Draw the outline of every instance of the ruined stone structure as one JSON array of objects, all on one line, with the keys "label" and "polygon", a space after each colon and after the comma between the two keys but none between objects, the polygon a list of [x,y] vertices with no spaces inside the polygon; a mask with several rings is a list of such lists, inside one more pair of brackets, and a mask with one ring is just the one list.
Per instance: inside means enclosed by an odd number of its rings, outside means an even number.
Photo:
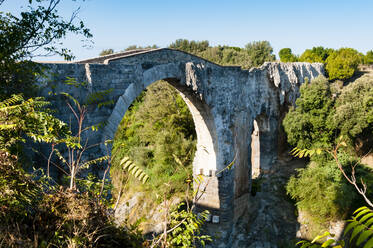
[{"label": "ruined stone structure", "polygon": [[[259,68],[244,70],[239,67],[227,66],[220,66],[188,53],[170,49],[157,49],[121,53],[73,63],[45,63],[50,73],[50,78],[41,80],[43,87],[43,93],[46,97],[49,91],[69,91],[81,101],[93,92],[112,89],[108,97],[114,101],[113,105],[101,107],[93,106],[87,117],[87,125],[106,123],[100,131],[88,133],[89,143],[94,144],[113,138],[119,124],[129,106],[146,87],[158,80],[166,80],[181,93],[191,112],[195,123],[198,139],[193,171],[195,175],[202,174],[207,177],[208,184],[206,193],[198,203],[200,207],[211,209],[213,216],[213,222],[217,223],[229,233],[235,220],[241,216],[246,207],[250,190],[253,164],[255,169],[254,175],[271,171],[271,164],[276,160],[281,144],[280,127],[283,114],[299,95],[299,88],[306,77],[312,79],[323,73],[323,64],[295,63],[266,63]],[[69,123],[71,113],[65,105],[57,100],[53,103],[60,111],[58,116]],[[76,78],[78,82],[88,82],[83,88],[68,87],[62,83],[67,77]],[[105,147],[102,143],[90,151],[93,157],[105,153]],[[229,170],[223,169],[233,161],[235,165]],[[252,156],[252,147],[257,149]]]}]

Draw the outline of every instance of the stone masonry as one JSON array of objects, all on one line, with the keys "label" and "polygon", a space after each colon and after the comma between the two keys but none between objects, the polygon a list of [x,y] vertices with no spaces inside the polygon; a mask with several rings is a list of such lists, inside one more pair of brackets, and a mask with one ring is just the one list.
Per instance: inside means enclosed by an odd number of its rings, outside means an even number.
[{"label": "stone masonry", "polygon": [[[113,100],[114,104],[102,107],[92,106],[86,119],[86,125],[102,123],[104,127],[97,132],[87,132],[89,144],[100,144],[89,151],[88,155],[94,157],[106,153],[105,140],[113,139],[118,126],[128,108],[138,95],[148,86],[158,80],[166,80],[181,93],[191,112],[194,120],[197,134],[197,149],[193,166],[194,175],[204,174],[208,183],[205,194],[198,202],[198,207],[210,209],[215,219],[228,236],[235,221],[246,207],[251,184],[252,168],[252,146],[261,150],[253,155],[261,160],[255,167],[255,174],[271,171],[271,164],[276,160],[280,142],[279,136],[282,114],[290,105],[294,105],[296,99],[299,95],[299,88],[306,78],[312,79],[324,73],[323,64],[295,63],[266,63],[259,68],[244,70],[239,67],[221,66],[198,57],[181,51],[163,48],[163,49],[133,51],[70,63],[43,63],[51,76],[47,79],[39,79],[42,86],[42,95],[47,96],[49,91],[67,91],[79,100],[84,100],[92,93],[104,90],[110,90],[106,98]],[[72,116],[61,98],[52,102],[58,110],[59,117],[69,123]],[[74,78],[79,82],[86,82],[82,88],[70,87],[63,83],[67,77]],[[233,160],[235,165],[229,170],[224,170]],[[259,143],[251,144],[254,136],[259,138]]]}]

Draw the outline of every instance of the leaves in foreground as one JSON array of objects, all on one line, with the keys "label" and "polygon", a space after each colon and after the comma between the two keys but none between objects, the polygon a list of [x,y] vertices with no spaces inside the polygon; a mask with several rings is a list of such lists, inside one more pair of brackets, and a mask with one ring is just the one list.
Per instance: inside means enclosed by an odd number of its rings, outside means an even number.
[{"label": "leaves in foreground", "polygon": [[[352,218],[347,221],[349,224],[345,227],[344,236],[349,235],[349,244],[364,248],[369,248],[373,247],[373,210],[369,209],[370,208],[364,206],[356,210],[353,214]],[[336,241],[333,237],[335,236],[326,231],[325,233],[314,238],[311,242],[303,240],[297,243],[298,247],[301,248],[335,247],[338,248],[346,247],[344,240]],[[327,240],[321,244],[315,243],[320,241],[325,238],[327,238]]]}]

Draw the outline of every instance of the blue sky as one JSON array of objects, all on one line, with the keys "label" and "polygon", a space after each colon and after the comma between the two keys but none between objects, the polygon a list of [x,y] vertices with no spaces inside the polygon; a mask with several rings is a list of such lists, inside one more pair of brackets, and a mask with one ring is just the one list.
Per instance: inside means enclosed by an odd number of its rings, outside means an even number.
[{"label": "blue sky", "polygon": [[[74,2],[70,0],[63,0],[59,10],[67,16],[76,7],[81,6],[80,17],[92,31],[94,44],[91,49],[82,48],[82,44],[77,37],[69,36],[64,43],[66,47],[72,49],[78,60],[97,56],[102,49],[112,48],[116,51],[122,50],[130,45],[151,45],[155,44],[164,48],[177,39],[182,38],[193,40],[208,40],[211,45],[228,45],[244,47],[249,41],[268,40],[273,47],[276,55],[281,48],[289,47],[298,55],[308,48],[319,45],[332,48],[352,47],[364,53],[373,49],[373,0],[367,0],[255,0],[199,0],[178,1],[162,0],[90,0]],[[21,5],[25,6],[26,0],[6,0],[1,7],[1,11],[18,11]],[[45,60],[60,60],[56,56]]]}]

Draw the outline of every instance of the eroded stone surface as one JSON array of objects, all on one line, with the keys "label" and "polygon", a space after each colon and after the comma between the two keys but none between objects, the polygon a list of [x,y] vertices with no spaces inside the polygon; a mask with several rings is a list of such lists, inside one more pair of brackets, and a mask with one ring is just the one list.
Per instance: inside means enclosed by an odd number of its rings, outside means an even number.
[{"label": "eroded stone surface", "polygon": [[[49,80],[40,80],[43,95],[48,96],[49,91],[68,91],[81,102],[92,93],[104,90],[110,90],[106,100],[113,100],[115,104],[99,108],[93,104],[86,119],[86,125],[101,123],[106,125],[98,132],[87,132],[85,137],[89,139],[89,144],[102,143],[88,151],[87,155],[93,158],[107,153],[103,141],[113,138],[119,124],[129,106],[146,87],[158,80],[165,80],[181,92],[194,118],[197,134],[197,149],[193,167],[194,174],[205,174],[213,182],[207,186],[206,195],[198,203],[200,208],[206,207],[211,210],[213,215],[219,216],[219,225],[221,229],[223,246],[232,232],[234,224],[245,211],[249,210],[248,201],[242,199],[250,192],[251,182],[251,143],[254,119],[259,128],[260,166],[259,171],[268,174],[277,158],[279,139],[279,129],[283,112],[289,105],[293,105],[299,94],[299,88],[306,78],[312,79],[324,73],[323,64],[295,63],[266,63],[259,68],[244,70],[238,67],[228,67],[220,66],[187,53],[170,49],[156,49],[156,50],[128,53],[103,59],[95,59],[73,63],[45,64],[51,74]],[[69,123],[73,116],[62,99],[52,100],[54,105],[59,111],[59,117]],[[62,83],[68,77],[76,78],[78,82],[87,82],[83,88],[68,87]],[[232,169],[220,172],[234,160],[235,164]]]}]

